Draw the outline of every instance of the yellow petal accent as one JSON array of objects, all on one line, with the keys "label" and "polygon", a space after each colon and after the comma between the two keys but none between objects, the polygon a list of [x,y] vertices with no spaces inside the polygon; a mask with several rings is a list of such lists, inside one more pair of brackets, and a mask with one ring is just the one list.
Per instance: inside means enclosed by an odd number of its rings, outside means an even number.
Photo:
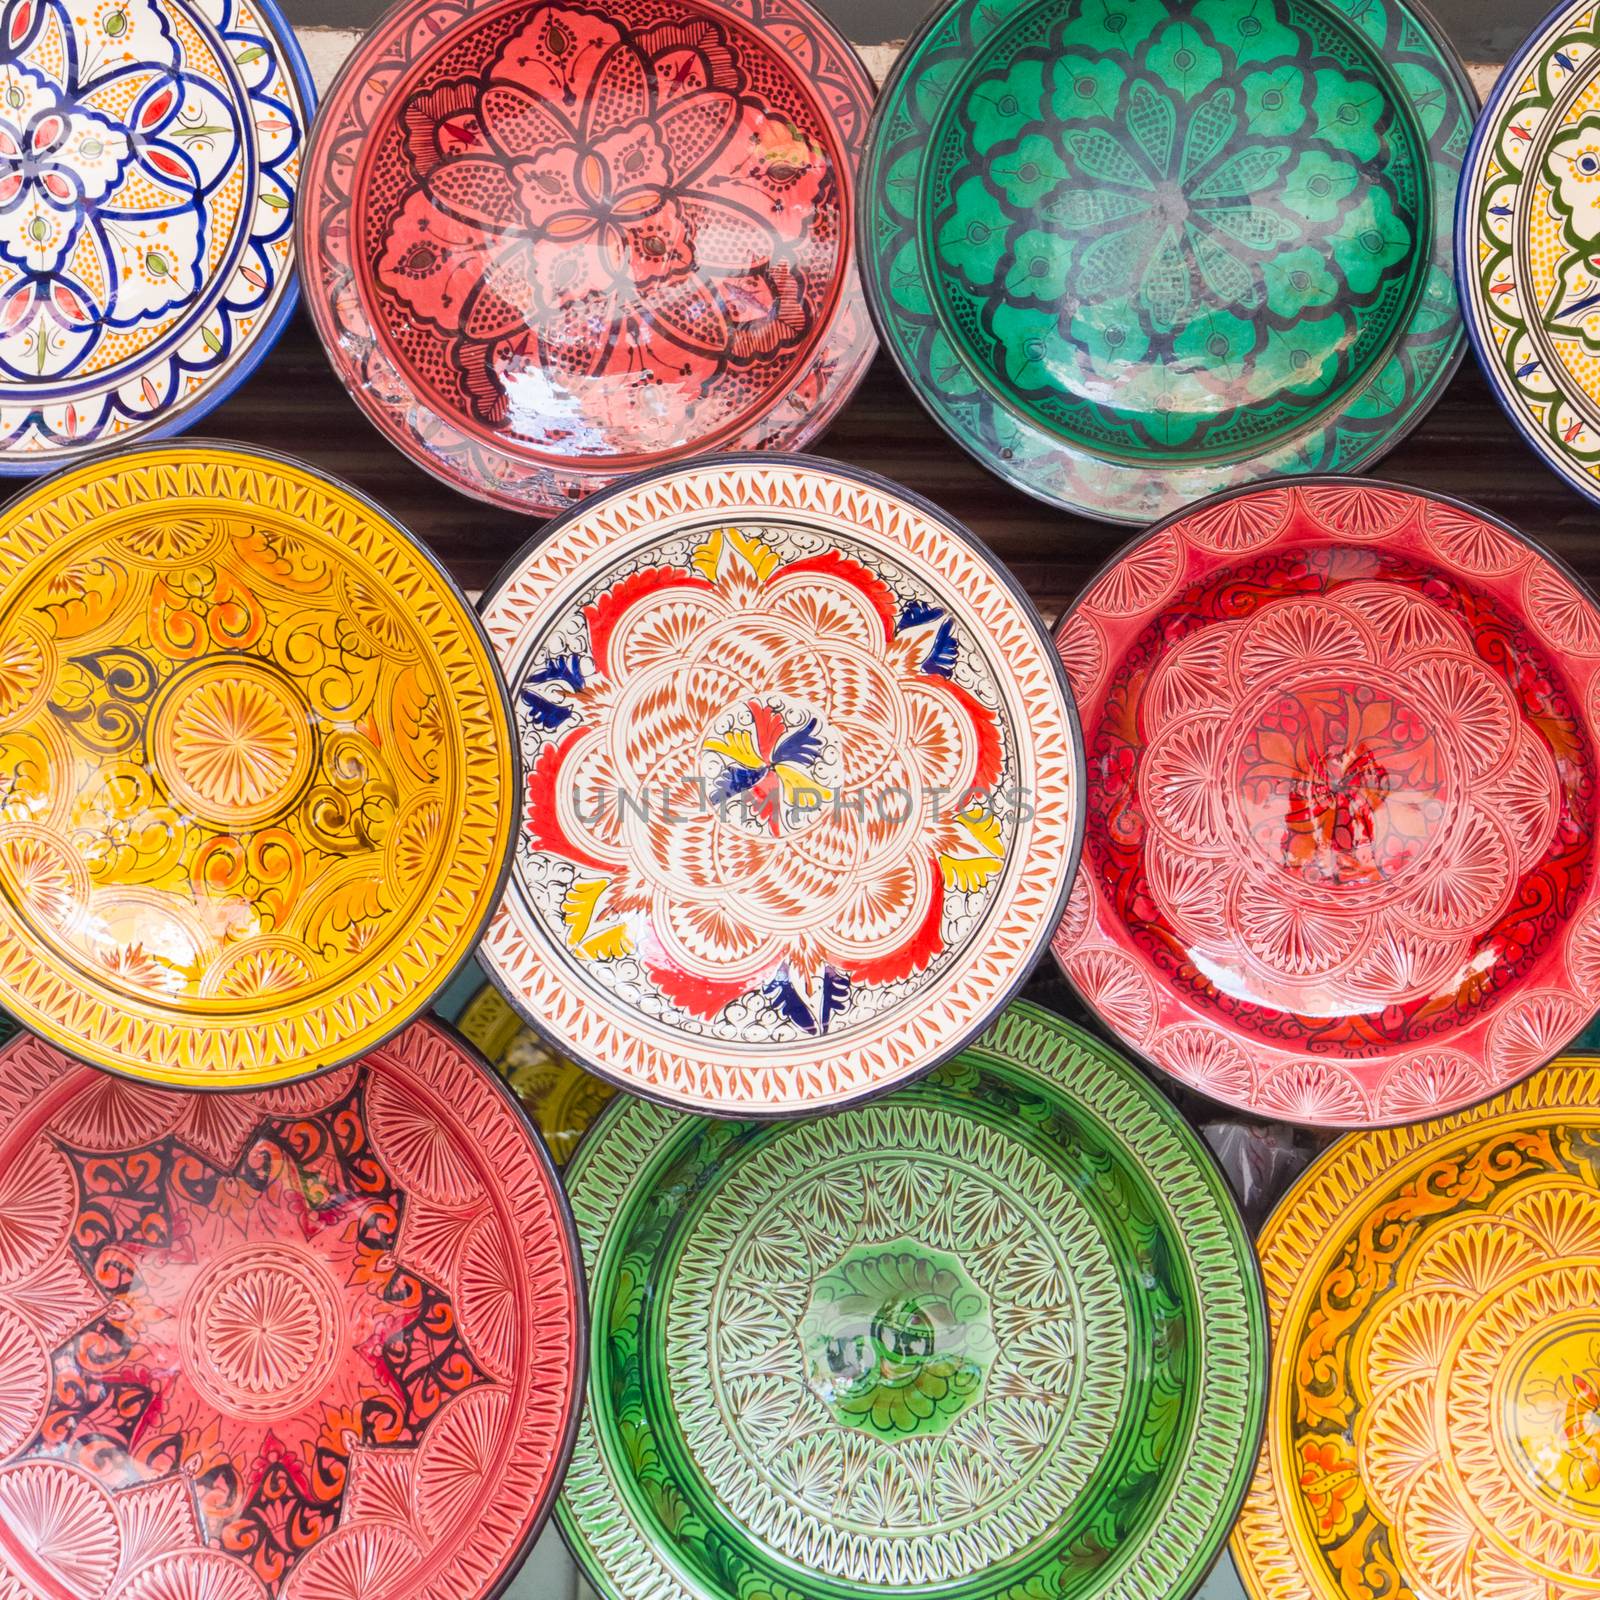
[{"label": "yellow petal accent", "polygon": [[991,856],[963,858],[941,853],[939,860],[945,887],[962,892],[972,892],[980,888],[1002,869],[1003,861]]},{"label": "yellow petal accent", "polygon": [[760,582],[764,582],[779,564],[778,554],[764,541],[746,534],[735,528],[714,529],[704,542],[695,549],[691,563],[709,582],[716,583],[721,569],[723,556],[730,551],[745,561]]},{"label": "yellow petal accent", "polygon": [[772,769],[782,784],[784,805],[799,809],[815,809],[833,797],[831,789],[817,783],[810,773],[804,769],[788,763],[779,763]]},{"label": "yellow petal accent", "polygon": [[957,819],[978,844],[993,856],[1003,857],[1003,849],[1000,819],[994,815],[974,808],[958,815]]},{"label": "yellow petal accent", "polygon": [[756,748],[752,733],[742,729],[721,737],[707,740],[703,746],[705,750],[723,755],[741,766],[751,769],[762,768],[765,764]]},{"label": "yellow petal accent", "polygon": [[562,917],[567,930],[568,947],[582,959],[608,959],[629,953],[632,948],[625,923],[618,921],[591,933],[591,928],[600,902],[611,881],[603,879],[578,879],[571,884],[562,902]]}]

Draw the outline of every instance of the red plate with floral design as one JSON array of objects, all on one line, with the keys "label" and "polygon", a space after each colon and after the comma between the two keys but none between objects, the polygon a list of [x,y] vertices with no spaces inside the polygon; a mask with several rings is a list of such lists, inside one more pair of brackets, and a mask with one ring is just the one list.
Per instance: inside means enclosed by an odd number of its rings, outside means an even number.
[{"label": "red plate with floral design", "polygon": [[1056,637],[1081,709],[1091,777],[1083,868],[1053,947],[1067,975],[1116,1035],[1204,1094],[1260,1114],[1334,1127],[1402,1123],[1469,1105],[1521,1078],[1564,1048],[1592,1015],[1600,989],[1600,902],[1596,882],[1596,763],[1600,742],[1600,613],[1590,595],[1533,544],[1468,505],[1416,491],[1343,478],[1232,493],[1194,507],[1127,547],[1065,618]]},{"label": "red plate with floral design", "polygon": [[499,1591],[542,1526],[570,1451],[585,1351],[581,1277],[570,1219],[544,1148],[487,1066],[447,1029],[420,1021],[358,1063],[288,1088],[224,1095],[169,1092],[97,1072],[24,1035],[0,1055],[0,1590],[57,1600],[466,1600]]},{"label": "red plate with floral design", "polygon": [[1082,749],[1062,667],[1030,601],[987,552],[938,510],[882,479],[807,457],[730,456],[641,477],[571,512],[514,560],[483,601],[484,622],[512,685],[527,776],[525,814],[510,886],[479,956],[510,999],[558,1051],[627,1088],[691,1110],[742,1116],[787,1115],[850,1103],[928,1071],[979,1033],[1026,977],[1061,917],[1083,830]]},{"label": "red plate with floral design", "polygon": [[875,346],[855,270],[854,176],[873,91],[863,67],[827,22],[800,0],[404,0],[364,38],[327,97],[309,150],[297,230],[305,293],[335,369],[380,430],[423,466],[465,492],[519,508],[554,511],[624,475],[712,449],[799,449],[828,423],[862,377]]}]

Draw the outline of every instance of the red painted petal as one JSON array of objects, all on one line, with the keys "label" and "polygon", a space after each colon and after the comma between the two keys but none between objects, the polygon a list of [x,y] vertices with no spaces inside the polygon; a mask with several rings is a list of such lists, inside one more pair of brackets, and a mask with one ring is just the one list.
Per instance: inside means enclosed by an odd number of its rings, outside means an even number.
[{"label": "red painted petal", "polygon": [[24,281],[0,305],[0,328],[9,333],[21,326],[31,314],[35,303],[35,285],[30,281]]},{"label": "red painted petal", "polygon": [[882,618],[885,630],[885,642],[891,641],[895,634],[897,610],[893,593],[887,585],[867,568],[835,551],[795,561],[784,565],[771,575],[770,582],[793,573],[816,572],[831,574],[849,583],[863,594]]},{"label": "red painted petal", "polygon": [[51,171],[43,174],[41,180],[42,186],[51,197],[65,204],[69,204],[73,201],[74,193],[72,185],[64,175],[58,172]]},{"label": "red painted petal", "polygon": [[189,183],[192,179],[192,173],[178,160],[163,150],[151,148],[146,151],[146,157],[152,167],[165,176],[181,183]]},{"label": "red painted petal", "polygon": [[662,568],[653,568],[636,573],[617,584],[585,610],[590,642],[590,653],[599,676],[608,676],[607,649],[611,633],[627,610],[639,600],[668,589],[677,588],[704,591],[713,587],[703,579],[687,577]]},{"label": "red painted petal", "polygon": [[749,986],[741,979],[717,981],[686,973],[674,964],[646,959],[645,966],[655,985],[668,999],[699,1017],[712,1018],[747,991]]},{"label": "red painted petal", "polygon": [[23,185],[23,174],[19,171],[14,171],[0,178],[0,206],[10,204],[20,192]]},{"label": "red painted petal", "polygon": [[[560,824],[557,798],[560,793],[561,773],[569,755],[582,740],[592,736],[591,729],[579,728],[558,743],[543,750],[528,775],[525,817],[528,839],[536,849],[544,850],[585,866],[605,872],[611,872],[617,863],[601,860],[574,843],[565,833]],[[590,797],[583,797],[586,804],[592,804]]]},{"label": "red painted petal", "polygon": [[170,85],[162,90],[146,103],[138,118],[138,126],[141,131],[147,132],[160,125],[171,112],[176,101],[176,89]]},{"label": "red painted petal", "polygon": [[86,325],[93,320],[92,314],[83,300],[70,285],[58,281],[53,288],[53,301],[59,313],[69,321],[81,325]]},{"label": "red painted petal", "polygon": [[41,117],[34,126],[32,134],[32,144],[35,151],[40,152],[50,149],[59,141],[65,130],[65,121],[59,114],[52,113]]},{"label": "red painted petal", "polygon": [[780,714],[757,701],[752,701],[747,704],[755,725],[756,747],[764,759],[770,760],[777,742],[784,732],[785,724]]},{"label": "red painted petal", "polygon": [[12,48],[18,47],[31,28],[35,9],[34,0],[21,0],[12,13],[8,42]]},{"label": "red painted petal", "polygon": [[978,759],[973,781],[973,789],[990,790],[998,780],[1002,763],[1001,739],[994,713],[967,690],[949,679],[930,674],[920,680],[926,685],[954,699],[971,720],[978,744]]}]

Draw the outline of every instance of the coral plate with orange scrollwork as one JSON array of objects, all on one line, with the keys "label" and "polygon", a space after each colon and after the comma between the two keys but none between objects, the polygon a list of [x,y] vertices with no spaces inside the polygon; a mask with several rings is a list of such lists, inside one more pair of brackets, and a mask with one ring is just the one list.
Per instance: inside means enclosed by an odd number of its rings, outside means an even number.
[{"label": "coral plate with orange scrollwork", "polygon": [[556,1049],[625,1087],[684,1107],[724,1114],[787,1114],[850,1102],[927,1070],[980,1030],[1024,979],[1059,917],[1077,854],[1083,811],[1082,750],[1061,667],[1027,597],[969,535],[924,502],[873,476],[806,457],[727,456],[638,479],[575,510],[521,554],[483,604],[484,621],[512,684],[528,784],[511,888],[485,939],[483,961],[506,994]]},{"label": "coral plate with orange scrollwork", "polygon": [[332,89],[312,144],[299,236],[310,307],[335,367],[375,424],[400,448],[460,490],[523,509],[557,510],[621,476],[712,449],[802,448],[849,397],[875,349],[854,265],[853,173],[872,95],[866,72],[828,22],[801,0],[409,0],[371,30]]},{"label": "coral plate with orange scrollwork", "polygon": [[1121,1038],[1206,1095],[1261,1114],[1332,1127],[1398,1123],[1472,1104],[1528,1074],[1575,1038],[1600,997],[1600,886],[1596,880],[1596,765],[1600,742],[1600,609],[1569,575],[1529,542],[1471,507],[1429,494],[1346,478],[1236,492],[1191,509],[1127,547],[1063,621],[1056,637],[1084,719],[1091,789],[1084,864],[1054,946],[1066,974]]},{"label": "coral plate with orange scrollwork", "polygon": [[500,893],[513,833],[517,767],[504,688],[477,620],[433,559],[369,501],[304,467],[235,447],[203,444],[137,450],[70,471],[13,503],[0,518],[0,999],[26,1026],[87,1061],[174,1086],[242,1088],[297,1078],[360,1055],[420,1011],[470,952]]},{"label": "coral plate with orange scrollwork", "polygon": [[1600,1082],[1600,1058],[1571,1055],[1477,1110],[1407,1128],[1362,1134],[1342,1141],[1298,1181],[1260,1237],[1275,1353],[1265,1446],[1232,1546],[1247,1587],[1258,1600],[1370,1600],[1396,1594],[1476,1600],[1582,1600],[1600,1593]]},{"label": "coral plate with orange scrollwork", "polygon": [[575,1237],[548,1155],[484,1063],[440,1025],[419,1022],[357,1063],[307,1084],[225,1096],[169,1092],[83,1068],[35,1038],[17,1039],[0,1054],[0,1590],[20,1600],[449,1600],[494,1592],[515,1568],[546,1516],[569,1449],[584,1362],[582,1292]]}]

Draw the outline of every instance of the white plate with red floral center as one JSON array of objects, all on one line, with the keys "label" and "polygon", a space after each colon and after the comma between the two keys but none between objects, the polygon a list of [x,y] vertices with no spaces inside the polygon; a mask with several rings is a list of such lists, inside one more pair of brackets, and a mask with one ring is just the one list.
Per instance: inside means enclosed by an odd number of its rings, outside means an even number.
[{"label": "white plate with red floral center", "polygon": [[1083,817],[1083,751],[1062,667],[1031,603],[1001,566],[959,525],[889,481],[803,456],[718,456],[633,480],[570,512],[514,560],[483,601],[484,620],[513,690],[528,779],[513,881],[481,955],[507,996],[559,1050],[629,1089],[687,1109],[744,1116],[791,1115],[851,1103],[928,1071],[978,1033],[1023,981],[1058,921],[1077,860]]},{"label": "white plate with red floral center", "polygon": [[1118,1037],[1206,1095],[1260,1114],[1332,1127],[1402,1123],[1471,1105],[1525,1077],[1578,1035],[1600,995],[1600,899],[1596,879],[1597,760],[1600,756],[1600,612],[1591,596],[1538,547],[1474,508],[1438,495],[1333,477],[1231,493],[1190,508],[1122,551],[1062,622],[1057,638],[1081,711],[1092,772],[1083,865],[1054,949],[1069,978]]}]

